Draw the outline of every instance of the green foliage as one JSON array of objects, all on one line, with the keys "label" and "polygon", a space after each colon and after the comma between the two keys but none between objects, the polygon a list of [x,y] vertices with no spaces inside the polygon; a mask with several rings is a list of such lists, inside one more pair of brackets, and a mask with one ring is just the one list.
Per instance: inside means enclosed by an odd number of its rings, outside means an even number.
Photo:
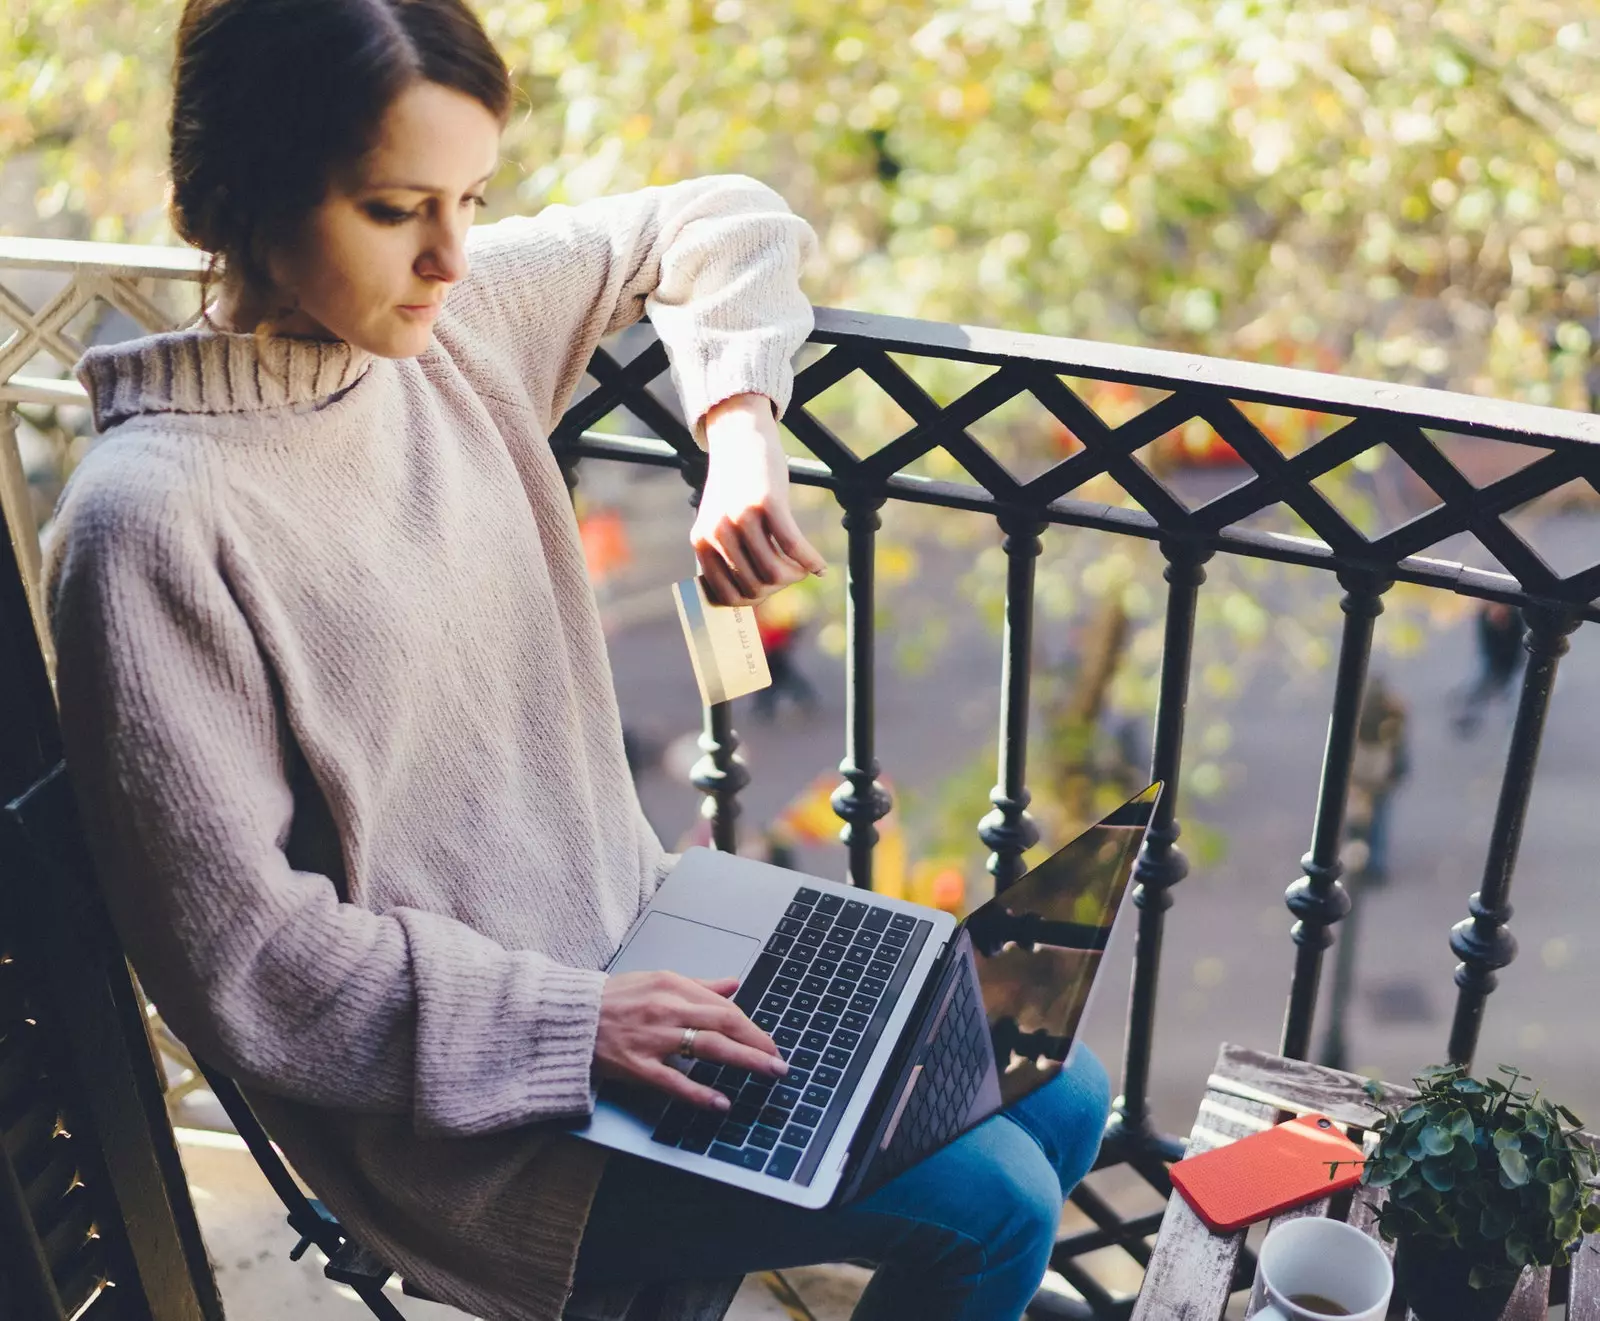
[{"label": "green foliage", "polygon": [[[1600,283],[1600,31],[1591,0],[1450,0],[1403,6],[1388,0],[931,0],[795,0],[779,6],[744,0],[481,0],[475,5],[510,64],[525,108],[509,130],[493,200],[502,212],[718,170],[743,170],[772,182],[820,229],[824,255],[810,282],[818,301],[948,320],[1146,342],[1581,404]],[[179,0],[14,0],[0,29],[0,160],[38,156],[37,211],[103,237],[163,241],[166,84]]]},{"label": "green foliage", "polygon": [[[1498,1066],[1505,1078],[1472,1079],[1460,1065],[1431,1068],[1416,1080],[1419,1096],[1408,1104],[1383,1109],[1383,1118],[1373,1126],[1381,1139],[1362,1172],[1363,1184],[1389,1189],[1377,1223],[1385,1239],[1429,1239],[1465,1250],[1474,1262],[1470,1283],[1479,1289],[1514,1280],[1525,1265],[1565,1265],[1582,1234],[1600,1228],[1600,1207],[1589,1203],[1583,1184],[1600,1169],[1600,1155],[1575,1137],[1580,1121],[1568,1109],[1541,1098],[1537,1090],[1523,1087],[1526,1077],[1511,1066]],[[1382,1085],[1369,1082],[1366,1089],[1375,1102],[1382,1100]]]}]

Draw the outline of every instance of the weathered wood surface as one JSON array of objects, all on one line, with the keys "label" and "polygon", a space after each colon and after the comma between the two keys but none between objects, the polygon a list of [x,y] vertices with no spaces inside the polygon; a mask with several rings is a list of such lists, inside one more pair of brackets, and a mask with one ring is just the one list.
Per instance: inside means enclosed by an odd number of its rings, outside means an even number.
[{"label": "weathered wood surface", "polygon": [[1544,1267],[1540,1268],[1525,1270],[1502,1316],[1502,1321],[1545,1321],[1547,1316],[1551,1269]]},{"label": "weathered wood surface", "polygon": [[[1232,1278],[1245,1233],[1212,1234],[1180,1194],[1174,1193],[1168,1201],[1156,1247],[1133,1311],[1132,1321],[1218,1321],[1227,1302]],[[1268,1128],[1278,1119],[1274,1108],[1257,1101],[1207,1093],[1186,1147],[1186,1155],[1195,1155]]]},{"label": "weathered wood surface", "polygon": [[1584,1238],[1572,1259],[1567,1312],[1567,1321],[1600,1321],[1600,1234],[1591,1234]]},{"label": "weathered wood surface", "polygon": [[[1245,1047],[1225,1044],[1219,1054],[1216,1070],[1208,1081],[1208,1089],[1243,1098],[1258,1100],[1290,1114],[1321,1113],[1343,1125],[1369,1128],[1381,1115],[1362,1091],[1366,1078],[1322,1066],[1284,1058]],[[1415,1093],[1409,1088],[1384,1084],[1385,1104],[1413,1097]]]},{"label": "weathered wood surface", "polygon": [[[1379,1117],[1358,1076],[1233,1045],[1223,1045],[1186,1152],[1193,1155],[1271,1125],[1286,1114],[1322,1113],[1355,1130],[1365,1130]],[[1177,1194],[1171,1198],[1133,1315],[1134,1321],[1216,1321],[1222,1315],[1244,1234],[1213,1235]],[[1586,1238],[1573,1259],[1566,1321],[1600,1321],[1600,1236]],[[1542,1268],[1524,1272],[1501,1321],[1545,1321],[1552,1273]],[[1392,1261],[1395,1248],[1379,1236],[1375,1217],[1387,1195],[1383,1189],[1355,1188],[1347,1221],[1375,1239]],[[1310,1215],[1327,1215],[1327,1199],[1274,1217],[1273,1225]],[[1385,1084],[1384,1104],[1401,1103],[1415,1094],[1411,1089]],[[1245,1316],[1252,1316],[1265,1304],[1259,1279],[1254,1284]],[[1354,1133],[1368,1151],[1376,1142],[1374,1134]],[[1406,1321],[1416,1321],[1408,1308]]]}]

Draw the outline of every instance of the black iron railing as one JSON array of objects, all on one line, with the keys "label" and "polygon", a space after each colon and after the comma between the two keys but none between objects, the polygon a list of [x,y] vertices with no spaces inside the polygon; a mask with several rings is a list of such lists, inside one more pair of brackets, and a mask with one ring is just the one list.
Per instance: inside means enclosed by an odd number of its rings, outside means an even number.
[{"label": "black iron railing", "polygon": [[[1165,914],[1189,866],[1178,845],[1183,776],[1181,752],[1197,611],[1208,560],[1219,553],[1313,566],[1334,574],[1345,593],[1334,697],[1303,875],[1287,888],[1294,956],[1282,1034],[1283,1054],[1307,1057],[1324,953],[1350,907],[1339,855],[1374,626],[1387,590],[1398,580],[1522,607],[1529,655],[1481,886],[1448,939],[1460,960],[1449,1058],[1470,1062],[1497,971],[1514,958],[1509,891],[1556,669],[1571,630],[1597,615],[1600,563],[1561,575],[1506,522],[1506,515],[1578,478],[1600,489],[1600,417],[1436,391],[1165,352],[821,310],[813,340],[828,352],[800,372],[784,424],[814,458],[791,463],[793,480],[833,491],[846,533],[847,712],[840,785],[833,798],[854,884],[871,885],[875,824],[890,808],[875,756],[875,538],[885,502],[902,501],[987,513],[997,521],[1007,562],[997,777],[989,812],[975,823],[999,889],[1022,873],[1021,855],[1036,841],[1026,767],[1035,565],[1051,526],[1090,528],[1157,541],[1166,563],[1165,637],[1150,776],[1168,785],[1134,874],[1138,921],[1121,1091],[1101,1164],[1127,1164],[1167,1196],[1166,1164],[1181,1154],[1181,1142],[1153,1130],[1148,1094]],[[571,480],[584,457],[677,467],[693,489],[705,481],[705,458],[682,423],[647,390],[668,364],[659,342],[625,363],[601,350],[590,369],[597,386],[562,419],[551,441]],[[1379,536],[1364,536],[1316,486],[1317,479],[1384,445],[1434,492],[1438,505]],[[1138,452],[1196,418],[1234,448],[1250,472],[1226,493],[1190,509]],[[1074,1197],[1096,1228],[1062,1241],[1052,1262],[1102,1318],[1127,1316],[1132,1299],[1116,1297],[1079,1264],[1085,1253],[1118,1245],[1144,1265],[1159,1213],[1126,1219],[1091,1188]],[[1083,448],[1028,481],[1017,479],[969,428],[1027,393],[1078,440]],[[732,848],[739,792],[748,782],[728,707],[707,709],[696,774],[718,847]],[[857,373],[870,379],[913,423],[863,457],[818,416],[817,397]],[[1544,453],[1509,476],[1475,487],[1432,439],[1432,430],[1535,446]],[[1285,456],[1240,407],[1253,402],[1349,419],[1303,452]],[[1120,382],[1168,393],[1121,426],[1107,426],[1063,378]],[[896,360],[907,356],[989,366],[993,373],[946,405],[939,405]],[[1476,570],[1422,553],[1460,532],[1471,533],[1509,572]],[[598,435],[588,428],[622,406],[656,432],[655,440]],[[1312,539],[1239,526],[1274,505],[1290,509],[1313,534]],[[950,455],[972,481],[935,481],[907,470],[936,447]],[[1100,474],[1109,474],[1140,507],[1127,509],[1072,497]]]}]

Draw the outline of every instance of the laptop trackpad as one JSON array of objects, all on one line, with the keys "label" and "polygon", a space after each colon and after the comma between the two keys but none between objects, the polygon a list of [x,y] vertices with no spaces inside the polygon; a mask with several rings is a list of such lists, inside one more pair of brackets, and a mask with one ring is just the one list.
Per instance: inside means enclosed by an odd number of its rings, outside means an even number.
[{"label": "laptop trackpad", "polygon": [[619,953],[608,970],[612,973],[639,971],[670,970],[695,978],[710,979],[743,976],[760,943],[752,937],[659,912],[651,912],[631,940]]}]

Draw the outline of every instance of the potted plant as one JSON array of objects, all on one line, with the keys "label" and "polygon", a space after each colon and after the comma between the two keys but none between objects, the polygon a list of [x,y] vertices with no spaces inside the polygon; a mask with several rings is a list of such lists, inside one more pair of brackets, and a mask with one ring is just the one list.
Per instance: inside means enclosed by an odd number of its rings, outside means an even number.
[{"label": "potted plant", "polygon": [[1396,1278],[1405,1299],[1421,1321],[1492,1321],[1500,1315],[1525,1266],[1565,1264],[1582,1234],[1600,1227],[1600,1207],[1589,1204],[1584,1182],[1600,1168],[1600,1155],[1573,1137],[1581,1123],[1571,1111],[1542,1098],[1519,1070],[1501,1064],[1498,1070],[1506,1078],[1473,1079],[1462,1065],[1432,1067],[1416,1080],[1417,1096],[1386,1108],[1381,1084],[1368,1082],[1366,1090],[1383,1116],[1373,1127],[1379,1141],[1361,1171],[1363,1184],[1389,1189],[1377,1221],[1382,1238],[1396,1243]]}]

